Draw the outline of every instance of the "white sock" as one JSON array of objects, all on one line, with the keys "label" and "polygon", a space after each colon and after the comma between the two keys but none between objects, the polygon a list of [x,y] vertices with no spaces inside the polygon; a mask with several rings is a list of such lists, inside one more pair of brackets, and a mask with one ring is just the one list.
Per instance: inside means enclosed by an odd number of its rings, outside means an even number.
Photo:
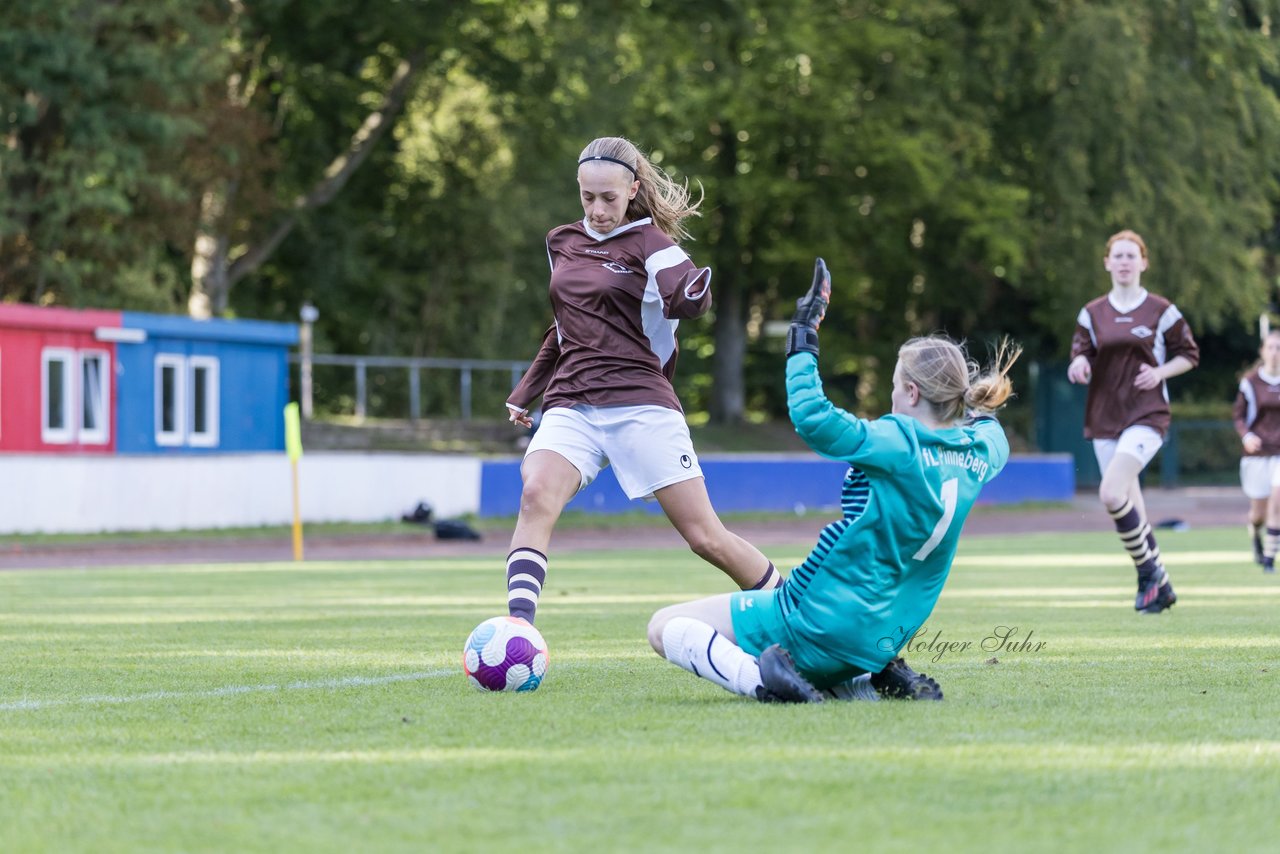
[{"label": "white sock", "polygon": [[850,701],[878,701],[880,697],[871,683],[871,674],[866,673],[835,685],[825,691],[828,696],[834,699]]},{"label": "white sock", "polygon": [[758,687],[762,684],[757,660],[719,633],[710,625],[688,617],[675,617],[668,621],[663,630],[662,641],[665,657],[673,663],[734,693],[754,698]]}]

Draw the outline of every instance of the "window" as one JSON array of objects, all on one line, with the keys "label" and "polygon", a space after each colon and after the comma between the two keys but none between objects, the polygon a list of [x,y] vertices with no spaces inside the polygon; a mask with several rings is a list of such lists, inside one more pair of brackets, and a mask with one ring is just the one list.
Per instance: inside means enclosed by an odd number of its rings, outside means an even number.
[{"label": "window", "polygon": [[79,442],[88,444],[106,444],[109,438],[108,421],[109,397],[109,354],[104,351],[80,351],[80,382],[81,398],[79,431]]},{"label": "window", "polygon": [[212,447],[218,444],[219,385],[218,380],[218,359],[211,357],[192,356],[190,360],[189,383],[191,400],[189,441],[192,446]]},{"label": "window", "polygon": [[41,440],[47,444],[107,444],[110,439],[110,353],[102,350],[78,350],[62,347],[48,347],[41,350]]},{"label": "window", "polygon": [[74,407],[72,402],[74,378],[71,367],[75,362],[75,350],[63,348],[45,348],[41,355],[41,387],[42,415],[41,434],[43,442],[51,444],[69,444],[75,439],[70,417]]},{"label": "window", "polygon": [[157,356],[155,361],[156,443],[166,447],[184,444],[184,426],[182,417],[185,399],[183,384],[183,370],[185,359],[181,356],[163,354]]},{"label": "window", "polygon": [[155,405],[156,443],[163,446],[217,447],[219,440],[219,362],[217,358],[208,356],[187,357],[176,354],[160,354],[155,359]]}]

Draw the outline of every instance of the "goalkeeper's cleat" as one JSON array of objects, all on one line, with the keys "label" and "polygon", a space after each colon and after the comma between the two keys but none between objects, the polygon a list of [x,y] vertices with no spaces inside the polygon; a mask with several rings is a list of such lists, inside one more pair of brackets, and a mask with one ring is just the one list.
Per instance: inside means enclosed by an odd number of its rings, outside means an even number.
[{"label": "goalkeeper's cleat", "polygon": [[757,698],[763,702],[804,703],[824,702],[824,695],[805,679],[796,669],[790,654],[777,643],[763,650],[758,660],[763,685],[757,691]]},{"label": "goalkeeper's cleat", "polygon": [[1177,600],[1174,590],[1166,575],[1164,582],[1155,588],[1155,598],[1140,612],[1146,614],[1158,614],[1174,605]]},{"label": "goalkeeper's cleat", "polygon": [[822,690],[824,697],[829,700],[848,701],[878,701],[882,698],[870,682],[870,673],[835,684]]},{"label": "goalkeeper's cleat", "polygon": [[943,699],[943,693],[938,683],[923,673],[917,673],[900,657],[895,657],[882,671],[871,676],[871,683],[882,696],[891,699],[922,700],[939,701]]}]

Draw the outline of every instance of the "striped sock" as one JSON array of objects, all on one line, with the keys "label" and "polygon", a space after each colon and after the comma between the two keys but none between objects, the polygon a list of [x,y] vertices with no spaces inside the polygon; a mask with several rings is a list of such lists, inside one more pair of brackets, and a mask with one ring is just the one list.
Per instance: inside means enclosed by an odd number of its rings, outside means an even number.
[{"label": "striped sock", "polygon": [[1280,549],[1280,529],[1267,527],[1263,548],[1264,561],[1269,561],[1273,565],[1275,556]]},{"label": "striped sock", "polygon": [[1163,571],[1159,549],[1150,526],[1141,516],[1131,500],[1127,498],[1123,505],[1116,509],[1108,509],[1122,543],[1135,565],[1140,579],[1147,579],[1154,573]]},{"label": "striped sock", "polygon": [[540,593],[547,573],[547,556],[531,548],[516,548],[507,556],[507,578],[509,614],[514,617],[520,617],[533,624]]},{"label": "striped sock", "polygon": [[757,689],[763,685],[757,660],[719,633],[709,624],[687,617],[674,617],[663,627],[662,642],[665,657],[671,662],[736,694],[755,698]]},{"label": "striped sock", "polygon": [[1162,577],[1161,583],[1163,583],[1163,578],[1167,576],[1161,557],[1161,553],[1149,523],[1145,526],[1146,536],[1146,543],[1149,555],[1155,571]]},{"label": "striped sock", "polygon": [[780,574],[776,569],[775,565],[770,561],[764,573],[760,578],[749,590],[758,590],[771,589],[780,585],[782,581]]}]

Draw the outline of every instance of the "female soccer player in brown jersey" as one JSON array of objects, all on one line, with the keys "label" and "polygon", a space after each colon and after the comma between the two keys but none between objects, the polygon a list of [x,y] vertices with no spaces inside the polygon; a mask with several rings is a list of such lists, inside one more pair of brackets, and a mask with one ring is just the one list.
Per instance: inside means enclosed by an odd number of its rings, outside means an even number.
[{"label": "female soccer player in brown jersey", "polygon": [[1104,263],[1113,283],[1110,292],[1089,302],[1078,315],[1067,376],[1072,383],[1088,384],[1084,436],[1092,440],[1102,477],[1098,494],[1138,572],[1138,590],[1134,609],[1146,613],[1159,613],[1177,602],[1147,516],[1138,476],[1160,448],[1171,421],[1166,380],[1192,369],[1199,361],[1199,349],[1183,316],[1169,300],[1147,291],[1140,283],[1148,264],[1147,248],[1140,235],[1126,229],[1109,238]]},{"label": "female soccer player in brown jersey", "polygon": [[[1271,330],[1265,338],[1260,349],[1261,362],[1241,379],[1233,409],[1233,419],[1237,433],[1241,436],[1243,453],[1240,469],[1242,489],[1250,500],[1249,520],[1256,561],[1262,565],[1265,572],[1274,572],[1275,556],[1280,545],[1280,330]],[[1262,535],[1264,525],[1266,534],[1264,542]]]},{"label": "female soccer player in brown jersey", "polygon": [[688,235],[681,222],[698,211],[685,186],[675,183],[628,140],[612,137],[593,140],[581,153],[576,169],[583,219],[552,229],[547,238],[553,323],[544,336],[540,350],[507,401],[511,422],[531,427],[530,407],[541,396],[544,415],[522,462],[523,490],[507,563],[509,614],[533,621],[547,570],[547,553],[553,529],[566,503],[609,464],[630,499],[656,499],[671,522],[696,554],[726,572],[741,589],[771,589],[782,580],[772,563],[758,550],[725,528],[711,505],[684,416],[672,384],[678,346],[675,334],[679,320],[702,316],[711,306],[711,269],[696,267],[677,242]]}]

